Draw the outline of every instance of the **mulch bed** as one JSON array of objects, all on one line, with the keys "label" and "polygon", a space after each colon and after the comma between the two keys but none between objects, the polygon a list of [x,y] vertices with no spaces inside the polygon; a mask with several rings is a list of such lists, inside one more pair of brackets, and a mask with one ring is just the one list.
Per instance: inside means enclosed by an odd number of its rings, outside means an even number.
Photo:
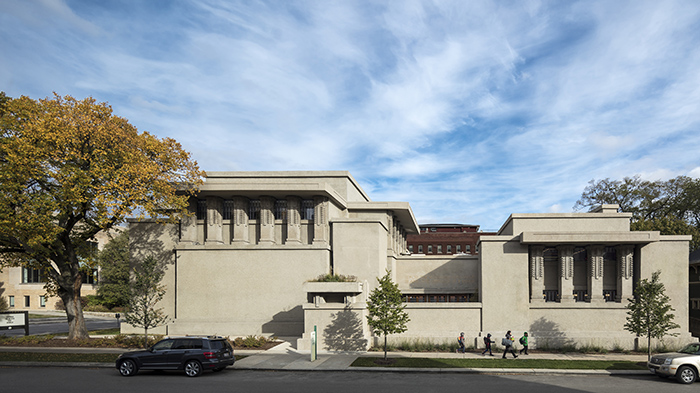
[{"label": "mulch bed", "polygon": [[[59,347],[63,348],[72,347],[112,348],[124,348],[116,345],[105,345],[104,339],[96,338],[83,339],[79,340],[59,339],[54,339],[56,338],[37,342],[24,342],[20,344],[17,343],[12,340],[0,340],[0,347],[5,346],[37,347],[44,347],[48,348],[53,347]],[[256,350],[267,350],[281,343],[282,342],[269,342],[260,347],[255,348],[234,346],[234,350],[247,350],[251,349]]]}]

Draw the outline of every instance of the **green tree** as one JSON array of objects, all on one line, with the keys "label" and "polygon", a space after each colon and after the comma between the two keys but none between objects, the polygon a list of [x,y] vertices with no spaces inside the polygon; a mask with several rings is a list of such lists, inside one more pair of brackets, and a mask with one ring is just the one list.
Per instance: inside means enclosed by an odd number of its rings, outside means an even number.
[{"label": "green tree", "polygon": [[628,311],[627,321],[624,326],[625,329],[633,333],[639,337],[647,337],[648,358],[650,358],[651,352],[651,339],[655,338],[659,339],[666,335],[674,336],[678,333],[667,333],[673,329],[681,327],[673,321],[674,317],[674,310],[670,304],[670,299],[665,293],[665,285],[659,281],[660,271],[657,271],[652,274],[651,280],[646,279],[642,279],[637,286],[634,292],[634,298],[628,299],[629,303],[626,307]]},{"label": "green tree", "polygon": [[700,179],[695,179],[685,176],[681,176],[665,181],[645,181],[637,175],[633,177],[626,177],[622,180],[605,179],[596,181],[591,180],[584,190],[581,197],[574,205],[574,210],[580,210],[602,204],[618,204],[621,211],[632,213],[632,230],[660,231],[661,235],[692,235],[691,251],[700,247]]},{"label": "green tree", "polygon": [[148,339],[148,329],[154,328],[164,324],[168,321],[168,316],[164,314],[163,309],[156,306],[162,299],[166,291],[164,286],[159,283],[165,274],[160,267],[156,258],[152,256],[147,256],[145,260],[136,267],[130,282],[130,292],[129,309],[124,318],[125,322],[135,327],[144,328],[144,347],[147,347]]},{"label": "green tree", "polygon": [[370,293],[367,303],[368,314],[367,318],[368,324],[372,330],[373,334],[384,336],[384,360],[386,360],[387,354],[387,335],[401,333],[407,330],[407,324],[410,320],[408,315],[405,311],[405,305],[402,301],[402,296],[397,284],[392,281],[390,272],[388,270],[383,277],[377,278],[379,286]]},{"label": "green tree", "polygon": [[97,262],[100,267],[100,279],[97,286],[97,293],[102,303],[106,306],[110,308],[127,306],[130,298],[130,287],[129,282],[130,276],[129,253],[129,237],[127,231],[123,231],[109,241],[99,253],[97,258]]},{"label": "green tree", "polygon": [[105,103],[98,103],[92,98],[77,100],[69,96],[48,98],[36,101],[25,96],[13,100],[0,92],[0,255],[0,264],[39,269],[48,280],[46,292],[60,297],[65,305],[71,339],[88,337],[80,301],[83,272],[81,268],[92,255],[92,239],[98,232],[108,230],[133,215],[175,220],[187,211],[188,200],[201,182],[202,173],[177,142],[168,138],[160,139],[145,132],[141,133],[125,119],[112,114],[112,108]]}]

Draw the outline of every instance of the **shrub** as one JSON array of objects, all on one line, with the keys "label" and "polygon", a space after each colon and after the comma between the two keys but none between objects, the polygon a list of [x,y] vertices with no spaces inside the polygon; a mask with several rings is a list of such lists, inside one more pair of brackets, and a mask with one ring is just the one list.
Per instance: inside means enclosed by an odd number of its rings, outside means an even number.
[{"label": "shrub", "polygon": [[327,274],[318,276],[316,279],[310,281],[315,282],[354,282],[358,279],[355,276],[349,275]]},{"label": "shrub", "polygon": [[[139,348],[143,347],[143,335],[133,335],[117,334],[113,338],[114,343],[121,347],[128,348]],[[147,346],[151,346],[162,339],[164,335],[149,335],[148,337]]]},{"label": "shrub", "polygon": [[[65,311],[66,309],[63,300],[59,298],[55,305],[55,309]],[[88,301],[87,297],[81,297],[80,299],[82,308],[84,309],[88,305]]]},{"label": "shrub", "polygon": [[84,311],[99,312],[109,312],[110,310],[105,306],[100,304],[96,305],[93,305],[89,304],[83,308]]},{"label": "shrub", "polygon": [[270,339],[263,336],[251,336],[244,337],[236,337],[232,342],[233,345],[237,347],[256,348],[260,348],[269,342],[274,341],[274,338]]}]

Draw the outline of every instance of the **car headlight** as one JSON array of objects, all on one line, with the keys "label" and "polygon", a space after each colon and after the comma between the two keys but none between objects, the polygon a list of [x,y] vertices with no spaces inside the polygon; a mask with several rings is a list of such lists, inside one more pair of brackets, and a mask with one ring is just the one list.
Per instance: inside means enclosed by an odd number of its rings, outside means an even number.
[{"label": "car headlight", "polygon": [[665,358],[664,365],[670,365],[672,361],[672,359],[671,358],[667,358],[666,360]]}]

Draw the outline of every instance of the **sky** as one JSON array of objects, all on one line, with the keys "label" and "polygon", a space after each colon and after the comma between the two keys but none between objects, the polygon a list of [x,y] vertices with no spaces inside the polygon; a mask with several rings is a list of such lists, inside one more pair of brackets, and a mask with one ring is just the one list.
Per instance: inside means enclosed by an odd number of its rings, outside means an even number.
[{"label": "sky", "polygon": [[480,225],[482,230],[497,230],[512,213],[570,212],[589,181],[638,175],[647,180],[665,180],[681,175],[700,177],[700,1],[522,1],[356,1],[102,0],[4,0],[0,2],[0,90],[12,97],[45,98],[57,94],[108,102],[118,116],[124,117],[141,131],[178,140],[205,171],[348,170],[373,201],[409,201],[418,223],[459,223]]}]

